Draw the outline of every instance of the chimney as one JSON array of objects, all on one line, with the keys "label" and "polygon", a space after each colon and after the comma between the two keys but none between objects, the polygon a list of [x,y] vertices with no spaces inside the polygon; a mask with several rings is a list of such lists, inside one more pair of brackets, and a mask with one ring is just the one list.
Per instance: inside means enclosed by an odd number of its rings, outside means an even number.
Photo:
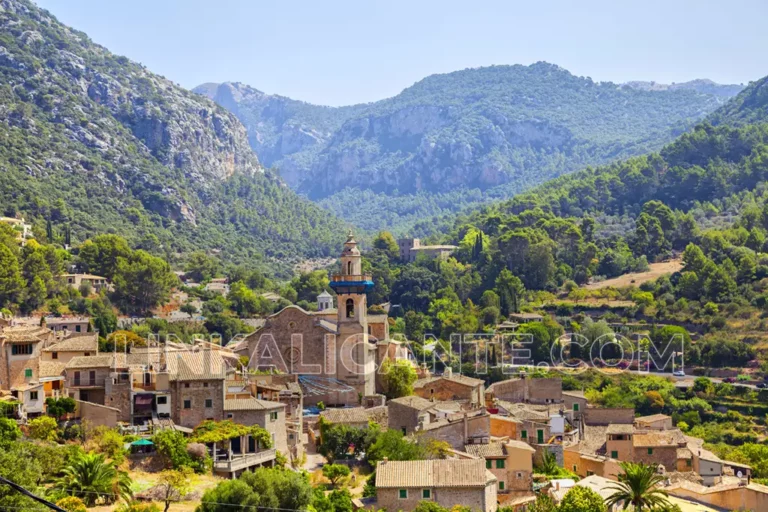
[{"label": "chimney", "polygon": [[443,375],[444,377],[451,378],[452,376],[452,368],[450,367],[446,367],[444,370]]},{"label": "chimney", "polygon": [[386,464],[388,461],[388,457],[383,457],[382,462],[382,464]]}]

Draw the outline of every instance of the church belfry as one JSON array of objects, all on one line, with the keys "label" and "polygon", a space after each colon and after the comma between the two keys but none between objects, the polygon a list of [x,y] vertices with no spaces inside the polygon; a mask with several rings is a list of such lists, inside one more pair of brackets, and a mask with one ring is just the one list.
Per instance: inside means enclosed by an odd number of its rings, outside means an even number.
[{"label": "church belfry", "polygon": [[374,286],[371,275],[363,275],[361,254],[353,234],[350,232],[343,248],[340,259],[341,265],[340,273],[332,276],[330,285],[337,295],[337,333],[339,348],[347,341],[356,340],[353,359],[366,370],[355,372],[349,371],[343,368],[339,368],[339,376],[342,380],[355,387],[364,397],[374,393],[374,358],[371,351],[376,349],[368,345],[367,294]]}]

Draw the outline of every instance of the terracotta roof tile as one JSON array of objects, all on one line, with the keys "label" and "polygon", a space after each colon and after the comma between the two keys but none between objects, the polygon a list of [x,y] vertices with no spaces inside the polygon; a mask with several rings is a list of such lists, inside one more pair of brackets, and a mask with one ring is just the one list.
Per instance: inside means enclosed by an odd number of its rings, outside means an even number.
[{"label": "terracotta roof tile", "polygon": [[434,488],[447,487],[462,487],[467,488],[476,487],[483,488],[490,482],[496,481],[496,477],[486,469],[485,462],[481,459],[464,460],[460,459],[396,461],[379,462],[376,469],[376,488],[393,488],[426,487]]},{"label": "terracotta roof tile", "polygon": [[444,375],[442,376],[435,376],[417,380],[414,384],[415,389],[423,388],[425,386],[443,380],[448,380],[463,386],[474,387],[484,384],[483,380],[473,378],[460,375],[453,375],[449,377]]},{"label": "terracotta roof tile", "polygon": [[62,375],[67,365],[67,362],[51,361],[39,361],[38,366],[39,366],[38,375],[39,378],[44,378],[57,377]]},{"label": "terracotta roof tile", "polygon": [[172,381],[185,381],[226,379],[226,366],[219,351],[211,350],[201,350],[196,352],[177,352],[168,354],[167,363],[168,372]]},{"label": "terracotta roof tile", "polygon": [[407,396],[391,400],[389,403],[394,403],[405,406],[413,408],[419,410],[425,410],[433,407],[436,403],[430,401],[418,396]]},{"label": "terracotta roof tile", "polygon": [[101,354],[103,355],[83,356],[73,357],[66,365],[66,369],[87,368],[108,368],[112,367],[125,368],[125,354]]},{"label": "terracotta roof tile", "polygon": [[69,337],[42,350],[45,352],[98,352],[98,333],[89,333],[86,335]]},{"label": "terracotta roof tile", "polygon": [[283,408],[286,406],[282,403],[258,399],[251,397],[253,398],[239,399],[228,399],[224,401],[224,411],[245,411],[268,410]]}]

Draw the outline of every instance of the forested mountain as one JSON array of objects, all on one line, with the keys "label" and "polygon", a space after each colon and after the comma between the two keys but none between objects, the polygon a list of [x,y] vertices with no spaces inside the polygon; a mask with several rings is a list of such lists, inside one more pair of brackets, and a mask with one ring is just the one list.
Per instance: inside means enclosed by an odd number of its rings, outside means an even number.
[{"label": "forested mountain", "polygon": [[337,249],[341,230],[332,215],[299,198],[278,177],[263,169],[248,143],[246,131],[235,116],[213,103],[90,41],[86,35],[69,28],[27,0],[0,0],[0,203],[0,215],[23,215],[41,227],[51,220],[53,236],[61,238],[66,230],[74,244],[100,232],[118,232],[138,247],[169,256],[195,249],[219,249],[225,258],[257,264],[289,261],[304,256],[324,256]]},{"label": "forested mountain", "polygon": [[720,124],[741,125],[751,123],[766,122],[768,119],[768,76],[751,83],[734,98],[712,114],[708,119],[714,124]]},{"label": "forested mountain", "polygon": [[427,77],[394,97],[370,104],[336,109],[316,106],[268,95],[239,84],[206,85],[195,89],[235,112],[249,129],[251,143],[267,164],[275,165],[295,188],[365,229],[409,227],[413,222],[486,201],[506,198],[549,179],[587,166],[656,150],[701,119],[738,91],[741,86],[718,86],[702,80],[656,90],[594,82],[589,78],[577,77],[557,66],[542,62],[527,66],[492,66]]}]

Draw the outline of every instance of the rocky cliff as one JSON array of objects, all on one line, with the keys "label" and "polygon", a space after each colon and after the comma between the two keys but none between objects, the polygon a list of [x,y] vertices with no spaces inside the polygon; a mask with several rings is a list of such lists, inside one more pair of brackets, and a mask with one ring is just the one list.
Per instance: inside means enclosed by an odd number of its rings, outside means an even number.
[{"label": "rocky cliff", "polygon": [[[41,221],[47,218],[72,226],[73,237],[78,241],[106,229],[122,233],[136,243],[170,253],[202,248],[220,250],[227,258],[250,259],[328,255],[334,244],[332,216],[296,196],[277,176],[263,169],[250,146],[246,129],[235,115],[213,102],[184,89],[124,57],[117,56],[89,40],[87,36],[58,22],[53,16],[26,0],[0,0],[0,127],[0,201],[6,214],[21,213]],[[51,204],[63,204],[54,215]]]}]

